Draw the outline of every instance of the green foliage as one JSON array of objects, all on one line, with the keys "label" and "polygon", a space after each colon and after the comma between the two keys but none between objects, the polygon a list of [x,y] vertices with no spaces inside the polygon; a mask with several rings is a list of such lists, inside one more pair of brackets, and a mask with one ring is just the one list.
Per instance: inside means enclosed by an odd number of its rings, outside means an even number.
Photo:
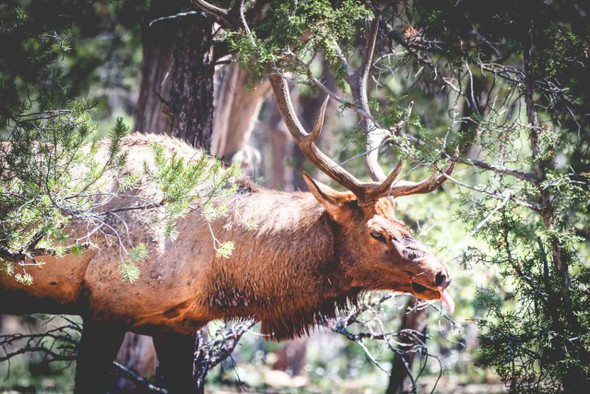
[{"label": "green foliage", "polygon": [[[119,142],[128,129],[119,119],[113,129],[107,156],[100,159],[96,157],[98,143],[93,139],[94,127],[88,113],[89,106],[84,103],[72,103],[72,109],[48,111],[30,116],[25,115],[11,123],[10,145],[0,147],[0,193],[0,248],[3,258],[21,262],[26,259],[33,260],[35,255],[50,253],[60,255],[64,253],[63,243],[68,241],[68,236],[63,230],[73,220],[84,220],[93,205],[93,195],[101,189],[105,173],[119,169],[124,163],[125,156],[119,154]],[[32,280],[28,274],[14,277],[21,283],[29,284]],[[72,244],[71,252],[77,253],[81,247]]]},{"label": "green foliage", "polygon": [[217,247],[217,255],[225,258],[229,258],[231,255],[235,247],[233,242],[231,241],[226,241],[228,242],[220,243]]},{"label": "green foliage", "polygon": [[[174,241],[178,234],[175,226],[176,220],[184,216],[190,210],[193,203],[201,205],[201,212],[208,222],[227,215],[227,206],[223,204],[223,198],[235,193],[238,186],[235,181],[241,174],[241,169],[238,163],[233,163],[229,168],[224,168],[220,160],[209,156],[203,152],[199,152],[197,156],[188,161],[181,157],[174,152],[168,156],[163,147],[157,144],[153,144],[154,156],[154,164],[153,168],[145,161],[144,166],[144,173],[157,182],[159,188],[163,194],[163,199],[160,203],[165,208],[165,237]],[[224,246],[222,255],[228,257],[233,249],[233,244]]]},{"label": "green foliage", "polygon": [[[486,242],[490,247],[472,250],[462,258],[469,265],[479,264],[500,269],[497,281],[479,290],[476,303],[488,311],[477,323],[482,328],[480,365],[493,366],[513,392],[562,392],[566,379],[578,379],[589,359],[588,334],[590,295],[588,291],[587,263],[579,251],[585,241],[576,234],[577,217],[587,215],[588,188],[558,170],[546,170],[543,181],[536,186],[515,183],[508,176],[496,177],[483,186],[492,193],[504,194],[509,190],[517,201],[534,201],[542,208],[536,213],[511,201],[501,207],[502,201],[492,196],[465,194],[459,217],[474,229],[478,228],[475,235]],[[494,151],[507,162],[522,164],[525,156],[510,144],[494,145]],[[552,141],[542,157],[554,161],[555,145]],[[519,134],[515,133],[512,137],[517,144]]]},{"label": "green foliage", "polygon": [[552,46],[544,49],[539,55],[537,72],[538,71],[550,77],[558,77],[567,72],[573,71],[572,68],[584,68],[584,63],[588,57],[590,50],[590,27],[586,27],[586,31],[574,32],[570,24],[558,23],[554,22],[549,25],[544,33],[548,36],[552,38]]},{"label": "green foliage", "polygon": [[[423,165],[442,164],[438,148],[452,153],[457,146],[466,165],[459,165],[453,176],[475,189],[461,189],[459,198],[441,192],[397,200],[399,218],[410,224],[419,239],[435,247],[437,257],[446,262],[460,261],[461,267],[452,268],[454,280],[450,290],[459,296],[457,319],[472,317],[482,331],[478,363],[495,369],[513,392],[559,392],[588,374],[590,340],[589,195],[590,167],[588,128],[588,67],[589,29],[574,2],[459,2],[452,0],[418,0],[384,11],[377,51],[391,51],[379,60],[369,82],[370,103],[374,115],[385,128],[399,122],[410,99],[417,103],[403,135],[384,148],[380,160],[390,169],[398,155]],[[118,170],[125,162],[117,142],[126,131],[122,120],[114,125],[109,159],[97,158],[96,128],[87,112],[96,103],[70,99],[97,86],[129,87],[137,83],[139,26],[124,29],[145,15],[137,11],[126,23],[111,16],[133,7],[141,10],[143,3],[10,2],[0,5],[0,53],[11,54],[0,59],[1,135],[16,144],[0,153],[0,253],[18,259],[0,261],[0,275],[9,275],[26,284],[32,280],[21,260],[41,249],[54,254],[82,253],[87,246],[70,243],[65,227],[73,221],[83,221],[95,201],[88,196],[100,190],[104,173]],[[358,65],[357,45],[362,44],[370,3],[358,1],[301,1],[277,0],[250,37],[239,31],[225,35],[240,64],[258,80],[277,67],[308,83],[307,68],[317,73],[316,53],[321,53],[340,83],[344,80],[342,65],[337,61],[334,42],[338,42],[352,67]],[[219,163],[200,155],[189,161],[154,145],[155,161],[141,172],[117,177],[120,192],[132,192],[141,187],[144,175],[156,182],[163,199],[150,202],[162,213],[160,225],[167,240],[177,238],[176,221],[197,205],[209,223],[229,214],[222,197],[236,189],[226,186],[239,171],[223,172]],[[333,390],[332,382],[375,370],[356,343],[347,343],[327,361],[314,362],[311,376],[324,390]],[[367,177],[362,164],[365,136],[359,129],[340,130],[339,162],[359,154],[358,159],[347,164],[353,173]],[[121,279],[132,282],[140,276],[141,261],[149,255],[144,244],[126,250],[120,263]],[[531,81],[539,123],[536,157],[522,96]],[[471,166],[473,158],[506,168],[534,173],[535,181],[527,181],[502,173]],[[212,230],[213,243],[220,257],[229,257],[234,247],[232,240],[217,240]],[[388,332],[396,328],[399,305],[393,305],[382,320]],[[408,26],[419,32],[410,43],[421,59],[400,43]],[[433,333],[428,344],[448,355],[449,347]],[[412,168],[412,181],[429,176],[429,168]],[[383,349],[372,340],[366,346],[377,355]],[[448,334],[438,319],[436,333]],[[467,103],[474,99],[482,104],[480,110]],[[352,104],[345,99],[340,105],[342,112]],[[247,229],[256,229],[257,222],[246,221]],[[109,40],[93,37],[99,29]],[[44,15],[70,15],[57,20]],[[527,52],[531,38],[536,48]],[[73,27],[71,20],[85,21]],[[397,28],[402,33],[390,39]],[[467,227],[473,238],[462,232]]]},{"label": "green foliage", "polygon": [[[411,44],[416,55],[394,57],[378,69],[380,84],[369,88],[371,109],[381,125],[389,128],[401,119],[405,105],[402,100],[388,98],[394,92],[402,92],[417,103],[403,135],[391,141],[395,153],[422,164],[439,166],[441,146],[448,153],[458,151],[464,163],[470,164],[475,159],[507,169],[529,173],[531,177],[526,181],[496,168],[459,167],[454,176],[462,182],[456,215],[469,229],[475,239],[466,240],[467,247],[459,252],[464,269],[487,271],[471,306],[481,333],[480,365],[494,368],[513,392],[554,392],[575,389],[588,382],[590,315],[590,295],[588,242],[590,238],[588,169],[590,164],[588,149],[589,134],[587,89],[589,60],[586,52],[589,46],[588,25],[580,22],[575,9],[564,2],[538,3],[534,8],[523,4],[414,1],[416,13],[400,15],[401,33],[408,24],[416,33],[414,40],[395,48],[406,52]],[[362,157],[364,136],[358,129],[339,132],[341,141],[339,162],[354,156]],[[383,149],[380,159],[390,168],[394,164],[392,151]],[[527,84],[532,85],[531,106],[520,100],[527,92]],[[381,77],[385,70],[412,75],[406,79],[393,75]],[[539,124],[530,124],[531,110],[535,111]],[[362,175],[365,171],[358,163],[351,171]],[[408,136],[420,139],[421,144],[409,143]],[[430,205],[421,213],[440,208]],[[564,91],[550,90],[549,86],[558,86]]]},{"label": "green foliage", "polygon": [[249,220],[245,223],[247,231],[248,229],[249,231],[258,229],[258,224],[254,219],[250,219],[252,220]]},{"label": "green foliage", "polygon": [[10,276],[13,275],[14,271],[14,264],[10,262],[6,261],[4,261],[1,269],[2,274]]},{"label": "green foliage", "polygon": [[[232,49],[238,52],[238,61],[242,67],[248,69],[253,75],[254,80],[258,81],[270,72],[275,64],[280,63],[281,69],[288,71],[302,70],[302,65],[290,56],[296,54],[303,59],[311,60],[317,52],[322,52],[329,63],[342,77],[342,72],[337,57],[335,42],[344,45],[350,44],[365,16],[370,15],[370,10],[361,2],[354,0],[346,0],[339,2],[338,6],[334,6],[329,0],[311,0],[295,2],[288,0],[274,2],[269,15],[260,26],[252,32],[252,37],[247,36],[244,32],[230,32],[226,37]],[[309,40],[300,40],[305,35]]]},{"label": "green foliage", "polygon": [[[4,272],[24,284],[31,284],[33,279],[26,271],[27,264],[38,264],[34,256],[50,254],[60,256],[69,253],[78,254],[95,245],[87,238],[70,239],[70,225],[105,223],[113,218],[107,213],[94,210],[101,205],[101,193],[109,191],[109,179],[114,174],[120,173],[126,162],[126,156],[120,153],[122,139],[130,130],[119,117],[108,136],[109,143],[98,142],[97,127],[91,120],[90,112],[99,101],[74,98],[93,79],[90,75],[99,64],[86,55],[97,56],[96,47],[105,44],[84,36],[84,26],[74,25],[74,21],[89,18],[89,23],[98,23],[92,17],[100,14],[99,20],[119,11],[117,7],[108,5],[75,4],[65,1],[50,6],[41,1],[31,4],[18,2],[0,7],[3,23],[0,34],[3,53],[13,53],[0,59],[0,96],[4,99],[0,121],[0,132],[11,144],[0,146],[0,255]],[[195,197],[205,204],[236,189],[224,186],[240,172],[236,165],[226,172],[219,161],[210,161],[205,154],[190,162],[176,156],[168,157],[162,149],[155,147],[155,166],[153,176],[164,197],[161,201],[151,201],[152,206],[163,205],[165,236],[173,240],[177,235],[175,221],[185,215]],[[121,242],[122,256],[120,264],[122,278],[132,282],[140,276],[136,263],[146,257],[144,245],[127,250]],[[137,171],[117,177],[119,192],[128,192],[139,186],[142,174]],[[113,235],[120,239],[130,235],[112,228]],[[63,12],[69,18],[54,18],[55,12]],[[84,73],[88,77],[83,84],[77,81]],[[111,47],[111,55],[119,49]],[[225,254],[232,252],[225,246]]]},{"label": "green foliage", "polygon": [[15,276],[15,280],[20,283],[27,286],[32,284],[33,282],[33,277],[29,274],[25,272],[23,273],[17,273]]},{"label": "green foliage", "polygon": [[145,244],[141,243],[138,246],[131,250],[127,250],[127,256],[125,260],[121,262],[119,268],[121,275],[121,280],[126,281],[133,282],[138,279],[140,275],[140,271],[135,263],[143,260],[147,257],[148,253],[147,249]]},{"label": "green foliage", "polygon": [[[120,153],[122,139],[129,129],[119,117],[108,136],[109,143],[98,142],[97,125],[91,121],[90,111],[99,101],[74,98],[94,81],[93,70],[102,65],[98,60],[101,51],[108,52],[112,59],[121,58],[117,44],[134,38],[128,35],[140,31],[137,25],[125,33],[118,24],[134,21],[106,21],[122,10],[118,6],[106,4],[76,4],[66,1],[50,5],[43,2],[26,3],[15,1],[0,6],[3,23],[0,29],[0,42],[4,53],[13,54],[0,58],[0,95],[3,99],[0,122],[0,133],[11,145],[0,145],[0,257],[3,274],[10,275],[23,284],[31,284],[33,279],[25,270],[28,264],[39,264],[34,257],[49,254],[61,256],[67,253],[78,254],[94,244],[88,238],[69,239],[71,227],[84,223],[99,226],[114,218],[101,211],[101,193],[108,192],[113,174],[120,173],[126,162],[126,156]],[[178,235],[174,222],[187,213],[193,200],[212,205],[217,198],[232,193],[235,189],[225,185],[240,173],[236,165],[225,171],[219,161],[211,160],[204,154],[189,162],[175,155],[169,158],[162,148],[155,147],[155,165],[152,175],[164,198],[149,204],[163,207],[165,236],[173,240]],[[146,258],[147,250],[144,244],[128,249],[120,242],[122,250],[120,266],[122,279],[133,282],[140,276],[136,263]],[[140,186],[142,173],[133,172],[117,177],[119,192],[128,192]],[[113,43],[95,37],[84,29],[103,22],[113,29]],[[128,237],[123,224],[121,231],[111,226],[113,234],[107,236]],[[229,243],[221,248],[225,255],[230,255]],[[55,18],[56,11],[69,17]],[[75,21],[86,21],[87,24],[75,25]],[[134,5],[143,12],[145,6]]]},{"label": "green foliage", "polygon": [[[524,10],[520,4],[502,5],[503,19],[526,25],[513,31],[500,29],[465,3],[456,7],[451,6],[431,19],[431,32],[454,21],[448,32],[440,33],[439,39],[450,32],[463,40],[473,33],[460,29],[466,22],[478,30],[469,42],[469,50],[477,55],[479,63],[491,47],[502,53],[512,53],[502,64],[507,67],[525,63],[525,74],[517,81],[496,81],[483,91],[504,101],[504,107],[516,102],[511,93],[516,84],[521,94],[527,94],[526,84],[530,83],[535,93],[528,98],[535,106],[523,106],[521,115],[499,111],[493,106],[480,108],[481,113],[470,117],[477,131],[468,135],[477,146],[479,158],[503,166],[535,174],[536,181],[524,181],[497,171],[470,177],[481,184],[470,183],[483,192],[463,191],[458,217],[472,229],[473,235],[488,244],[464,251],[463,261],[466,266],[481,265],[498,271],[495,280],[479,289],[475,305],[486,310],[476,321],[481,331],[480,365],[494,368],[512,392],[552,392],[575,391],[587,383],[590,360],[590,300],[587,250],[590,227],[587,220],[590,191],[584,170],[588,165],[587,143],[589,130],[587,120],[580,115],[586,111],[584,84],[588,73],[579,71],[590,64],[584,54],[590,42],[586,26],[579,26],[564,4],[558,2]],[[490,80],[483,67],[473,74],[472,86]],[[471,55],[448,51],[449,64],[457,60],[472,59]],[[569,91],[557,94],[543,87],[553,82]],[[539,124],[530,124],[532,111],[539,118]],[[460,145],[471,144],[465,136],[458,139]]]}]

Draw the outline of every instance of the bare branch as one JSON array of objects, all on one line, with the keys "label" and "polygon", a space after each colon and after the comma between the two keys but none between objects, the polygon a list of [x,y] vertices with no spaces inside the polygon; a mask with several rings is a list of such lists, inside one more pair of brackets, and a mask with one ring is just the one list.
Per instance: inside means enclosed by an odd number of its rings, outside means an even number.
[{"label": "bare branch", "polygon": [[226,27],[233,27],[233,25],[229,19],[229,11],[211,4],[203,0],[193,0],[194,4],[196,5],[205,12],[217,18],[220,22],[224,22],[226,25]]},{"label": "bare branch", "polygon": [[539,180],[534,174],[518,170],[511,169],[503,166],[494,165],[481,160],[464,158],[457,158],[457,162],[468,165],[472,165],[476,167],[492,171],[498,173],[511,176],[528,182],[536,184]]},{"label": "bare branch", "polygon": [[[502,200],[506,198],[506,196],[491,192],[468,185],[458,180],[447,174],[448,175],[443,175],[454,183],[462,187],[497,198]],[[512,201],[518,205],[528,208],[534,211],[540,211],[540,207],[536,204],[518,200],[511,194],[510,195],[509,200]]]},{"label": "bare branch", "polygon": [[167,394],[168,390],[158,387],[152,384],[148,381],[129,369],[115,361],[114,360],[113,365],[117,373],[122,375],[140,386],[150,392],[160,393]]},{"label": "bare branch", "polygon": [[200,387],[204,384],[207,373],[214,367],[231,355],[238,343],[241,337],[252,327],[257,323],[252,320],[246,320],[229,327],[226,322],[215,334],[215,338],[206,343],[200,344],[194,358],[195,371],[195,375],[197,386]]}]

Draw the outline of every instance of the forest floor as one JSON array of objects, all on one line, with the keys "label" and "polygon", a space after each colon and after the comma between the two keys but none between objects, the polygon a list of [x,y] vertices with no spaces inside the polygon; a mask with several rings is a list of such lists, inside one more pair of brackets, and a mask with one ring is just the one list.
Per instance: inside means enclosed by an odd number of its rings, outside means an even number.
[{"label": "forest floor", "polygon": [[[239,388],[235,385],[209,385],[205,392],[211,394],[263,393],[268,394],[280,393],[307,394],[341,393],[346,394],[375,394],[384,392],[368,386],[366,379],[349,380],[340,384],[335,384],[331,389],[321,388],[308,382],[306,378],[302,377],[292,378],[285,374],[283,379],[277,374],[264,384],[256,387],[249,387],[243,384]],[[443,376],[437,381],[437,376],[429,376],[421,377],[418,383],[420,387],[418,393],[452,394],[498,394],[507,392],[503,383],[494,375],[490,375],[487,382],[474,383],[465,381],[461,376]],[[436,390],[432,390],[436,383]]]}]

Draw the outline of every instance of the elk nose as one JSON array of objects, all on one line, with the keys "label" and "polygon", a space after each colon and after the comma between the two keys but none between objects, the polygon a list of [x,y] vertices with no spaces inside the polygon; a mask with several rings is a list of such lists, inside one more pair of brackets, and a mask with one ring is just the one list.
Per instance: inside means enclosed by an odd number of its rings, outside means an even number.
[{"label": "elk nose", "polygon": [[442,287],[446,288],[450,284],[451,280],[448,274],[448,273],[440,271],[436,276],[435,279],[435,286],[438,287]]}]

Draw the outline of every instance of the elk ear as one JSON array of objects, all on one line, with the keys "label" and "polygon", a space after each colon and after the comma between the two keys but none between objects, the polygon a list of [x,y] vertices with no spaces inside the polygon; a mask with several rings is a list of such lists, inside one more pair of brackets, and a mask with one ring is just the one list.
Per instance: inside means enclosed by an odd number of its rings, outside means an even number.
[{"label": "elk ear", "polygon": [[347,217],[350,210],[349,206],[345,203],[356,200],[356,196],[350,191],[342,192],[337,191],[326,185],[311,178],[307,173],[303,172],[303,177],[310,191],[319,202],[325,207],[332,218],[337,221],[343,220]]}]

